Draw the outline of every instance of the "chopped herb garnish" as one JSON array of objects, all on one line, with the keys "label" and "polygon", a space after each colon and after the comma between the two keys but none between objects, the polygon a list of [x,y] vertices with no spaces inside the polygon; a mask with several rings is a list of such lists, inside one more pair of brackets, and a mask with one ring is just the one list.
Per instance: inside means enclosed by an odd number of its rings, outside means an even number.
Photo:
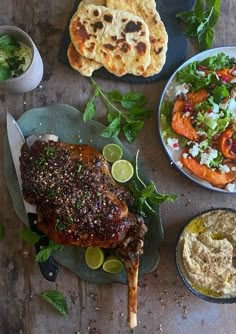
[{"label": "chopped herb garnish", "polygon": [[40,155],[40,158],[36,160],[34,161],[36,162],[34,162],[37,169],[43,169],[45,166],[46,160],[43,155]]},{"label": "chopped herb garnish", "polygon": [[48,146],[44,148],[45,153],[47,157],[54,159],[55,159],[57,150],[57,148],[53,146]]}]

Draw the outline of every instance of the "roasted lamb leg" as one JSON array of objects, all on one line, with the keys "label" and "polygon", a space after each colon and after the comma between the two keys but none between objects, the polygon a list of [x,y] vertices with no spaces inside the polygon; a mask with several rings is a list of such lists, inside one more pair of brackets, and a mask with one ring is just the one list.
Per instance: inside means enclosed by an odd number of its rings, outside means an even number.
[{"label": "roasted lamb leg", "polygon": [[114,181],[110,173],[109,165],[99,151],[88,145],[80,145],[41,141],[37,140],[29,147],[26,143],[22,147],[20,161],[22,180],[22,189],[24,197],[29,203],[36,204],[38,217],[37,227],[51,239],[58,243],[65,245],[72,245],[84,247],[95,246],[112,249],[124,259],[128,281],[128,321],[131,328],[136,326],[137,302],[137,284],[139,256],[143,251],[143,240],[147,229],[142,217],[135,213],[134,200],[129,190]]}]

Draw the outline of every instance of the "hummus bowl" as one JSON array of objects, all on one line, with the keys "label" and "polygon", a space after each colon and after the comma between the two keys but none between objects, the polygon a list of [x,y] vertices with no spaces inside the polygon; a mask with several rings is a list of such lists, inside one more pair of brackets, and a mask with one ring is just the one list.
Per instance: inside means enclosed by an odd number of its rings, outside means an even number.
[{"label": "hummus bowl", "polygon": [[177,269],[184,283],[190,291],[199,297],[209,302],[222,303],[236,303],[236,210],[225,208],[218,208],[205,211],[194,217],[185,225],[178,238],[176,250],[176,259]]}]

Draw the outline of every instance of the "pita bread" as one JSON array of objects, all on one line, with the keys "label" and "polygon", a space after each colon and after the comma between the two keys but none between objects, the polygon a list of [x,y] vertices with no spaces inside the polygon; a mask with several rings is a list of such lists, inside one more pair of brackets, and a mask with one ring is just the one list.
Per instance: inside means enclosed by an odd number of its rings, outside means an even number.
[{"label": "pita bread", "polygon": [[[98,69],[102,67],[102,65],[79,54],[74,47],[72,43],[70,43],[70,44],[67,51],[67,56],[70,64],[72,68],[73,68],[81,74],[81,75],[89,77],[92,76],[93,72]],[[101,5],[105,5],[105,0],[85,0],[81,1],[78,7],[79,8],[91,4]]]},{"label": "pita bread", "polygon": [[107,0],[106,4],[109,8],[118,9],[122,10],[129,11],[134,14],[139,16],[147,23],[149,30],[150,34],[151,54],[151,61],[149,66],[146,70],[142,75],[146,77],[154,75],[160,72],[164,65],[166,60],[167,45],[168,41],[168,36],[163,23],[160,18],[160,16],[156,9],[156,1],[152,0]]},{"label": "pita bread", "polygon": [[67,51],[67,56],[70,64],[72,68],[73,68],[77,71],[82,75],[87,77],[91,77],[94,71],[102,67],[102,65],[92,60],[82,56],[78,53],[72,43],[70,43],[70,44]]},{"label": "pita bread", "polygon": [[141,75],[147,68],[151,61],[150,53],[149,30],[143,19],[127,11],[117,10],[111,9],[103,6],[87,5],[78,8],[71,20],[69,29],[71,40],[76,50],[85,57],[96,61],[97,63],[101,63],[108,71],[118,76],[130,73],[136,75]]}]

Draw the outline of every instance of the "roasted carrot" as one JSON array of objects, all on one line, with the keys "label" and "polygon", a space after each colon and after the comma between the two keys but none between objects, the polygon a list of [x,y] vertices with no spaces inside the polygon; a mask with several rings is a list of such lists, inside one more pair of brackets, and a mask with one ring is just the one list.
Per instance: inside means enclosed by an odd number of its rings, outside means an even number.
[{"label": "roasted carrot", "polygon": [[[218,171],[214,171],[206,166],[207,165],[202,165],[194,158],[184,157],[182,153],[182,155],[180,161],[182,162],[183,166],[187,168],[189,170],[195,175],[204,180],[208,182],[212,185],[216,187],[222,188],[229,183],[233,181],[236,177],[236,171],[232,171],[232,169],[227,173],[222,174]],[[231,163],[226,165],[230,168],[235,167],[236,167],[236,164]]]},{"label": "roasted carrot", "polygon": [[236,143],[236,139],[233,139],[233,135],[235,135],[235,131],[232,128],[228,128],[223,132],[219,138],[219,143],[218,141],[219,149],[226,158],[231,159],[236,159],[236,152],[233,148],[234,140]]},{"label": "roasted carrot", "polygon": [[[194,109],[195,105],[203,101],[208,98],[209,94],[206,89],[202,89],[196,92],[187,93],[186,95],[186,99],[185,100],[178,98],[176,100],[173,108],[172,121],[171,126],[172,124],[172,129],[177,133],[189,139],[194,141],[198,141],[199,137],[196,131],[193,127],[191,123],[191,111]],[[190,111],[190,115],[189,115],[185,113],[186,111]]]}]

